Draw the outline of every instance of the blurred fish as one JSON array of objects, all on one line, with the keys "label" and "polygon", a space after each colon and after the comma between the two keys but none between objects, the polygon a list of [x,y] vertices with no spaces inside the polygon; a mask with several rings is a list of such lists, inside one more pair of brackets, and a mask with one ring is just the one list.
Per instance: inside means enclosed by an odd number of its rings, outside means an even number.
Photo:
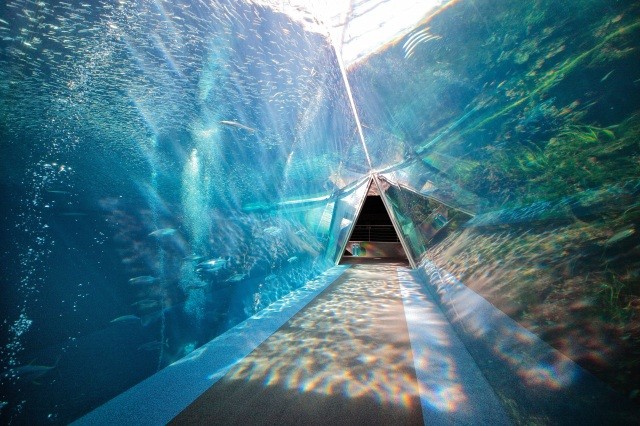
[{"label": "blurred fish", "polygon": [[115,318],[109,322],[111,323],[129,322],[140,321],[140,317],[133,315],[126,315]]},{"label": "blurred fish", "polygon": [[130,306],[132,306],[136,307],[142,310],[152,309],[158,307],[160,307],[160,303],[158,300],[150,299],[145,299],[135,302]]},{"label": "blurred fish", "polygon": [[58,361],[55,362],[57,363],[52,366],[38,365],[34,365],[30,364],[12,368],[3,373],[3,378],[16,378],[33,381],[43,376],[57,367]]},{"label": "blurred fish", "polygon": [[205,257],[196,254],[192,254],[187,256],[186,256],[182,259],[185,261],[198,262],[203,261],[201,260]]},{"label": "blurred fish", "polygon": [[605,245],[610,245],[625,239],[631,236],[635,233],[635,229],[633,227],[626,229],[616,233],[605,242]]},{"label": "blurred fish", "polygon": [[199,263],[196,268],[196,270],[201,270],[211,272],[215,272],[220,270],[224,268],[228,265],[228,259],[218,258],[217,259],[213,259],[203,262]]},{"label": "blurred fish", "polygon": [[247,277],[247,274],[242,273],[240,274],[236,274],[227,279],[226,282],[239,282],[243,280]]},{"label": "blurred fish", "polygon": [[168,347],[168,343],[167,342],[155,341],[151,341],[140,345],[137,349],[138,351],[142,350],[149,351],[156,350],[160,350],[163,346]]},{"label": "blurred fish", "polygon": [[226,126],[244,130],[248,132],[252,133],[256,132],[256,129],[249,127],[235,121],[227,120],[221,120],[220,123]]},{"label": "blurred fish", "polygon": [[615,70],[616,69],[612,70],[605,75],[600,81],[601,82],[602,82],[606,81]]},{"label": "blurred fish", "polygon": [[281,228],[274,226],[272,226],[265,229],[264,228],[264,233],[270,236],[275,236],[281,233],[282,232]]},{"label": "blurred fish", "polygon": [[140,319],[142,327],[147,327],[161,320],[165,314],[171,308],[165,308],[160,310],[155,311],[151,311],[151,313],[143,315]]},{"label": "blurred fish", "polygon": [[133,285],[150,285],[158,281],[158,278],[150,276],[140,276],[129,279],[129,283]]},{"label": "blurred fish", "polygon": [[161,238],[168,237],[173,235],[177,232],[175,229],[171,228],[164,228],[153,231],[148,235],[157,238]]},{"label": "blurred fish", "polygon": [[197,282],[188,284],[185,288],[186,290],[190,290],[201,289],[206,288],[208,285],[209,284],[203,281],[199,281]]},{"label": "blurred fish", "polygon": [[294,256],[288,259],[287,260],[288,263],[292,263],[298,260],[298,257],[296,256]]}]

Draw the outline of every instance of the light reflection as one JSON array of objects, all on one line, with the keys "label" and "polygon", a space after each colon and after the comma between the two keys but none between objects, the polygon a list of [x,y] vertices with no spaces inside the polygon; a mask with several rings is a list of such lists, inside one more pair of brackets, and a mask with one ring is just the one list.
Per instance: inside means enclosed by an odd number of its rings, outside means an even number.
[{"label": "light reflection", "polygon": [[553,390],[557,390],[571,385],[578,374],[580,368],[568,358],[544,344],[540,339],[515,323],[500,311],[494,308],[478,295],[468,289],[450,274],[437,268],[433,263],[425,260],[421,265],[428,273],[431,284],[435,286],[443,304],[450,310],[454,321],[477,340],[484,341],[492,348],[494,354],[508,363],[528,386],[538,386]]},{"label": "light reflection", "polygon": [[[394,0],[390,1],[368,0],[355,1],[315,0],[291,0],[285,3],[271,0],[253,0],[274,8],[305,24],[307,29],[313,31],[328,31],[345,64],[349,66],[363,61],[370,56],[392,45],[423,22],[458,1],[442,0]],[[310,13],[321,22],[308,19]]]},{"label": "light reflection", "polygon": [[424,414],[425,422],[429,421],[434,412],[448,413],[459,417],[450,417],[454,422],[480,415],[491,410],[486,408],[487,400],[483,401],[485,407],[479,407],[477,396],[480,392],[475,384],[480,374],[472,367],[462,365],[458,369],[458,363],[474,363],[470,357],[465,358],[466,351],[462,347],[445,316],[431,298],[425,295],[421,285],[408,271],[399,270],[398,273],[401,283],[405,314],[411,336],[415,367],[419,385]]},{"label": "light reflection", "polygon": [[[630,298],[623,292],[616,294],[617,289],[628,289],[633,278],[632,273],[620,267],[614,257],[621,252],[627,257],[631,251],[609,249],[605,243],[611,234],[587,222],[563,222],[541,224],[535,227],[508,226],[494,227],[471,227],[455,233],[426,253],[429,258],[451,272],[451,276],[438,278],[439,271],[433,270],[434,277],[447,284],[439,288],[443,292],[450,292],[459,279],[523,326],[569,358],[608,382],[625,381],[630,388],[636,386],[625,378],[629,366],[616,362],[630,346],[636,321],[631,313]],[[455,305],[456,313],[468,331],[479,337],[489,332],[489,325],[473,314],[477,311],[476,300],[459,300]],[[535,368],[539,373],[524,372],[520,375],[528,380],[557,388],[569,383],[572,377],[565,368],[539,366]],[[518,333],[513,337],[526,340],[531,336]]]},{"label": "light reflection", "polygon": [[[382,405],[392,404],[409,411],[416,410],[419,405],[419,396],[414,374],[413,361],[397,282],[393,279],[396,265],[385,266],[377,265],[375,270],[366,270],[364,265],[359,265],[346,272],[344,281],[337,283],[268,339],[255,351],[238,364],[222,380],[223,386],[236,382],[254,382],[266,387],[277,387],[304,393],[313,393],[327,396],[338,395],[347,398],[370,398]],[[451,397],[451,390],[439,389],[438,398]]]}]

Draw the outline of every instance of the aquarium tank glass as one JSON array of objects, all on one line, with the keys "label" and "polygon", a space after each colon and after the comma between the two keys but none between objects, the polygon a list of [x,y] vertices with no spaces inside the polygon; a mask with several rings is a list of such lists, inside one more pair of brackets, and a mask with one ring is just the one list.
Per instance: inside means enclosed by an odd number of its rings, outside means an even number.
[{"label": "aquarium tank glass", "polygon": [[533,333],[638,405],[640,397],[640,3],[629,0],[524,1],[456,0],[255,1],[243,0],[6,0],[0,7],[0,139],[2,243],[1,271],[0,418],[4,424],[64,424],[75,420],[305,284],[339,262],[371,184],[378,189],[413,268],[442,268]]}]

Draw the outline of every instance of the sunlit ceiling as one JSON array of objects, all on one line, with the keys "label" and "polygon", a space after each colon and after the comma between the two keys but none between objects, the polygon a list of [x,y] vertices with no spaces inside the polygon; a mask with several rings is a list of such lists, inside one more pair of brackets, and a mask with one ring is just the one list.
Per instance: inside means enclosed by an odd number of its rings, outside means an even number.
[{"label": "sunlit ceiling", "polygon": [[414,29],[417,25],[456,0],[254,0],[255,3],[266,5],[284,13],[303,23],[309,30],[328,33],[347,67],[352,65],[391,44]]}]

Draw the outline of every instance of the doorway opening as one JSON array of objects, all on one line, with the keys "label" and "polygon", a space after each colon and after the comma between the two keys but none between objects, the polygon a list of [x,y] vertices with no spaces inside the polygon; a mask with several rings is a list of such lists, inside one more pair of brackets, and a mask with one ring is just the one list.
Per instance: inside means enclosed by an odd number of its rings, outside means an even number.
[{"label": "doorway opening", "polygon": [[372,183],[368,192],[342,256],[341,262],[368,261],[374,260],[387,261],[391,260],[407,262],[408,259],[383,201],[374,184]]}]

